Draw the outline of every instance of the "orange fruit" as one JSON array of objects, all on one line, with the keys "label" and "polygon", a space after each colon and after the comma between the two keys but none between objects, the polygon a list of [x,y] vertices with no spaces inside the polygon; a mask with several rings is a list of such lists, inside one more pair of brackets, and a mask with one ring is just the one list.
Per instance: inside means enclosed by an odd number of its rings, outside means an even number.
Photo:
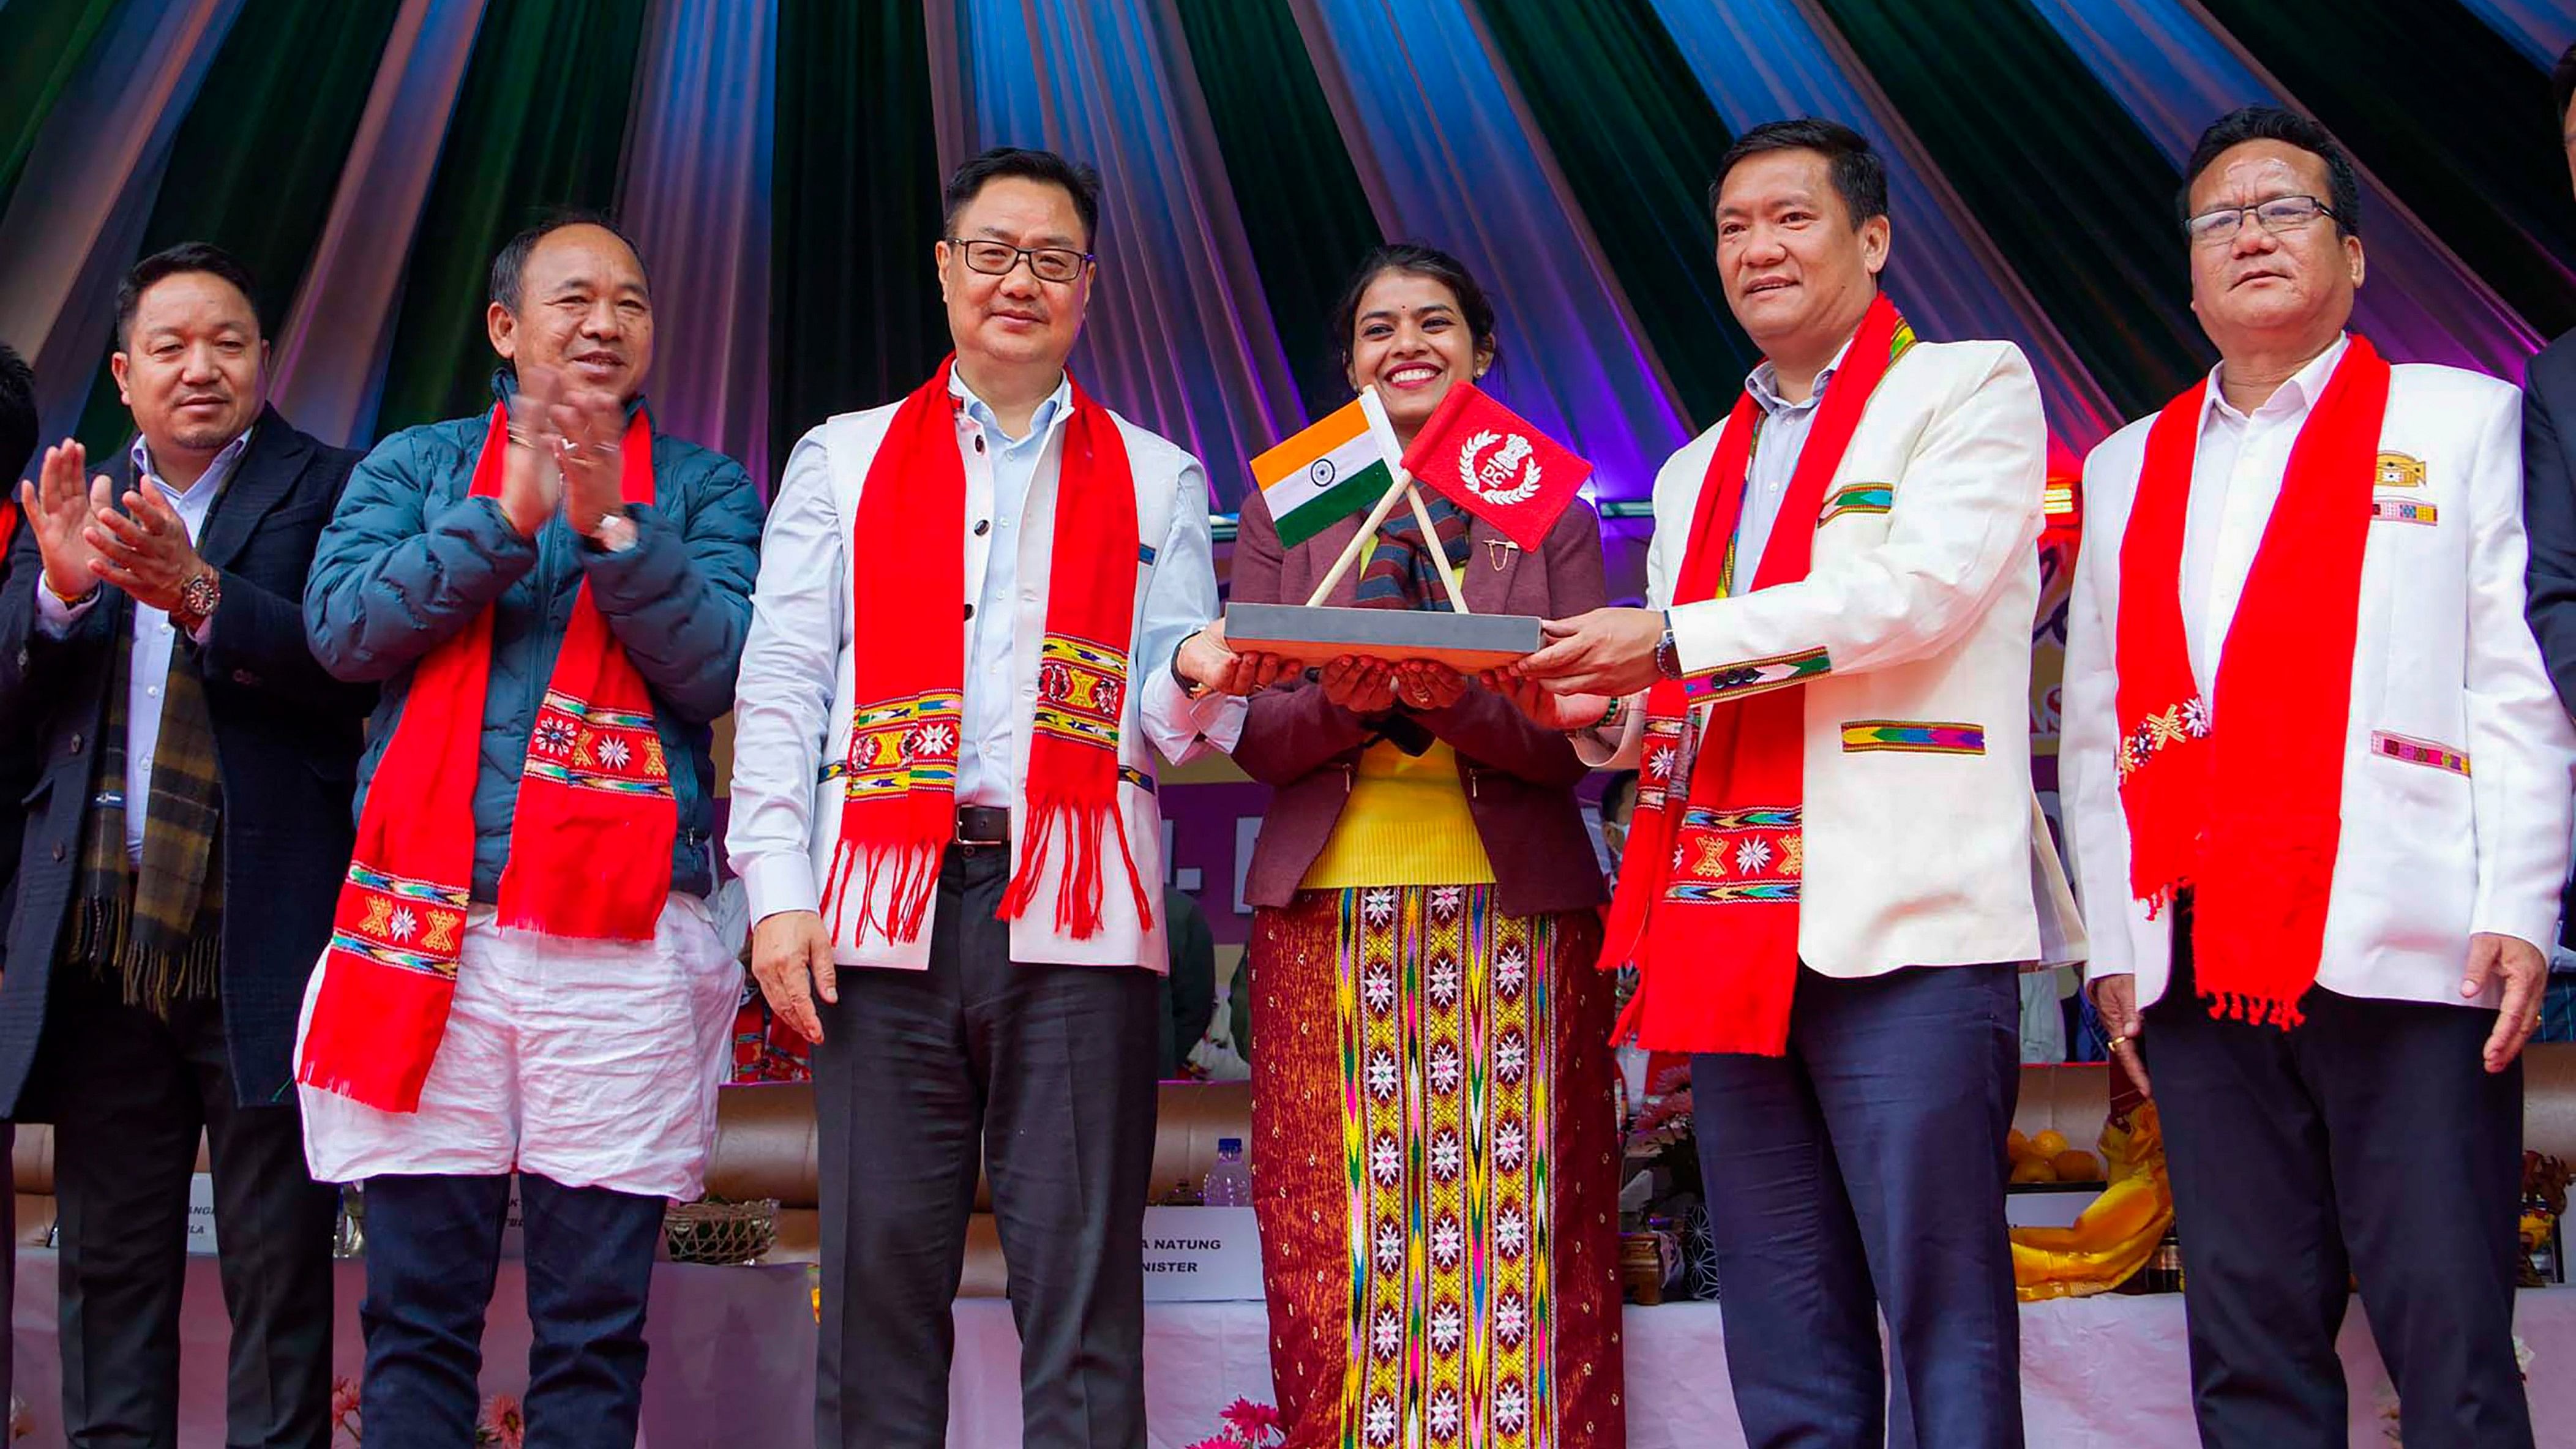
[{"label": "orange fruit", "polygon": [[2057,1173],[2050,1162],[2036,1158],[2027,1158],[2015,1164],[2008,1180],[2015,1184],[2052,1183],[2059,1180]]},{"label": "orange fruit", "polygon": [[2031,1145],[2025,1134],[2018,1129],[2013,1129],[2008,1134],[2006,1142],[2007,1161],[2017,1162],[2029,1154]]},{"label": "orange fruit", "polygon": [[2068,1182],[2097,1182],[2104,1178],[2092,1153],[2078,1149],[2071,1149],[2055,1155],[2050,1161],[2059,1181]]},{"label": "orange fruit", "polygon": [[2036,1134],[2029,1142],[2033,1152],[2041,1158],[2052,1160],[2070,1148],[2067,1139],[2058,1131],[2051,1129]]}]

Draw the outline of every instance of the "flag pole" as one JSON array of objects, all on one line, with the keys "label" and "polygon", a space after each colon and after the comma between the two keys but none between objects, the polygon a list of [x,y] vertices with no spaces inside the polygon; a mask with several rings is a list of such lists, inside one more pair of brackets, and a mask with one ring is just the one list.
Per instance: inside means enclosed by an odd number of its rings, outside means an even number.
[{"label": "flag pole", "polygon": [[[1401,496],[1415,491],[1412,477],[1401,461],[1403,451],[1397,440],[1374,383],[1362,388],[1358,399],[1382,458],[1394,477],[1391,485],[1307,600],[1307,607],[1318,607],[1373,539]],[[1437,538],[1427,533],[1426,540],[1437,552]]]},{"label": "flag pole", "polygon": [[1413,487],[1410,475],[1400,464],[1393,467],[1393,482],[1324,576],[1306,602],[1308,608],[1319,606],[1374,536],[1399,499]]},{"label": "flag pole", "polygon": [[1472,612],[1464,596],[1460,583],[1447,562],[1437,529],[1417,486],[1407,477],[1406,489],[1417,524],[1421,528],[1429,558],[1443,584],[1455,614],[1468,614]]}]

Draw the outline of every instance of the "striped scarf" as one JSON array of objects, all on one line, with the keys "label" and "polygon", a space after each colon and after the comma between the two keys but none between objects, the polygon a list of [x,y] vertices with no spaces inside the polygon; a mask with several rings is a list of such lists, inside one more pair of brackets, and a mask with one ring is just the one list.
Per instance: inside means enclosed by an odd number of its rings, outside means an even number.
[{"label": "striped scarf", "polygon": [[[1449,610],[1447,590],[1432,571],[1430,553],[1423,540],[1420,525],[1407,511],[1391,515],[1383,523],[1357,583],[1357,604],[1362,607]],[[1425,502],[1450,570],[1463,569],[1471,553],[1467,514],[1455,503],[1436,492],[1426,492]]]},{"label": "striped scarf", "polygon": [[217,995],[222,903],[220,771],[210,715],[192,644],[182,639],[173,648],[149,783],[141,869],[137,872],[126,844],[127,758],[133,607],[124,594],[109,595],[116,638],[90,806],[85,818],[72,927],[64,959],[118,989],[123,1002],[165,1016],[178,1001],[210,1001]]}]

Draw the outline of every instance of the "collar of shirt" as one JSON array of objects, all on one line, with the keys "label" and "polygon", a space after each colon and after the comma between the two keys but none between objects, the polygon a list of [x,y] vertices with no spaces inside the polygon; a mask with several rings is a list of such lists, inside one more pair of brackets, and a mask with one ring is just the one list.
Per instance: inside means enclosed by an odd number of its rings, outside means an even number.
[{"label": "collar of shirt", "polygon": [[1070,375],[1062,376],[1057,387],[1033,412],[1028,434],[1014,439],[1000,424],[996,412],[968,386],[952,366],[950,371],[949,390],[951,396],[964,401],[966,415],[998,442],[1005,452],[1015,452],[1033,442],[1045,438],[1057,418],[1069,412],[1071,405]]},{"label": "collar of shirt", "polygon": [[1791,403],[1779,392],[1776,366],[1766,358],[1745,379],[1745,388],[1768,417],[1777,418],[1784,414],[1810,410],[1819,404],[1852,343],[1848,338],[1825,368],[1820,371],[1807,399],[1802,402]]},{"label": "collar of shirt", "polygon": [[130,445],[129,459],[136,479],[149,479],[175,502],[185,504],[211,497],[235,469],[246,451],[254,429],[246,429],[219,452],[195,483],[184,489],[173,488],[154,465],[145,439],[139,434]]},{"label": "collar of shirt", "polygon": [[2264,402],[2250,414],[2238,409],[2225,398],[2222,385],[2223,362],[2210,371],[2201,424],[2204,435],[2214,416],[2240,426],[2252,420],[2303,417],[2319,398],[2349,346],[2349,332],[2339,334],[2333,344],[2279,386]]}]

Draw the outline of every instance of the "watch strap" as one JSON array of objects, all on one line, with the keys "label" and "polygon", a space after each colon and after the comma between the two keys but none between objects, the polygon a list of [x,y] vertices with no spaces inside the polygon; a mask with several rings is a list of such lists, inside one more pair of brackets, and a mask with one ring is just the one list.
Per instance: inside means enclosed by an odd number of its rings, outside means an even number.
[{"label": "watch strap", "polygon": [[1187,700],[1197,700],[1208,692],[1207,686],[1186,676],[1181,670],[1179,662],[1181,654],[1190,640],[1198,637],[1203,629],[1186,635],[1175,645],[1168,666],[1169,672]]}]

